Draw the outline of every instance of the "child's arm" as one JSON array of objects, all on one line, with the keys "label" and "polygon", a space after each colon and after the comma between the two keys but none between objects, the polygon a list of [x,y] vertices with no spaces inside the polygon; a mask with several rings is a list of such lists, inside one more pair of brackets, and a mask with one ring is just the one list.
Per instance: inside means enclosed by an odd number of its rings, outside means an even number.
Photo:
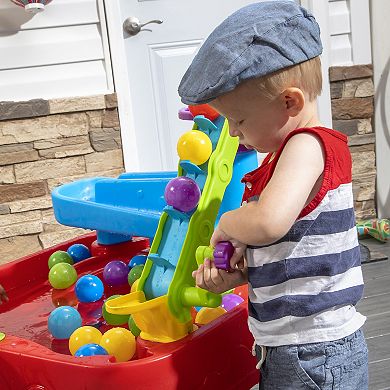
[{"label": "child's arm", "polygon": [[3,301],[6,302],[9,300],[7,295],[4,289],[0,283],[0,305]]},{"label": "child's arm", "polygon": [[316,190],[321,179],[324,168],[324,153],[320,142],[315,135],[307,133],[301,133],[292,137],[287,143],[279,159],[272,177],[257,202],[250,202],[244,207],[223,214],[217,228],[212,237],[211,245],[215,245],[223,237],[228,236],[248,245],[266,245],[276,241],[284,236],[289,230],[306,204],[316,195]]}]

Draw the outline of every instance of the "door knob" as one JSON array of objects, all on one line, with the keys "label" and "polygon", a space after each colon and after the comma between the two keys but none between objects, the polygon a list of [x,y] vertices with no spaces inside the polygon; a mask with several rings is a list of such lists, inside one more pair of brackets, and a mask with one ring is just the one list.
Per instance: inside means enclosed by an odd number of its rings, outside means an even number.
[{"label": "door knob", "polygon": [[125,20],[123,24],[123,28],[130,36],[134,36],[138,34],[141,31],[151,31],[149,32],[153,31],[149,29],[143,29],[141,28],[145,26],[152,23],[160,24],[164,22],[160,20],[152,20],[148,22],[144,23],[141,23],[138,18],[134,17],[135,16],[131,16],[126,19]]}]

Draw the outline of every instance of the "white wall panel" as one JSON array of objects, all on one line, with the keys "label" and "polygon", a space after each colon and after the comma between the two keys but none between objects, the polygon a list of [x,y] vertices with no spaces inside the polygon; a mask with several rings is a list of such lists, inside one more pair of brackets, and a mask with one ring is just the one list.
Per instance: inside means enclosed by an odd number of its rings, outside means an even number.
[{"label": "white wall panel", "polygon": [[351,32],[350,19],[350,14],[347,2],[346,0],[340,1],[333,1],[329,3],[329,16],[330,14],[329,23],[330,23],[329,30],[331,35],[342,34],[347,34]]},{"label": "white wall panel", "polygon": [[96,4],[96,0],[54,0],[48,5],[42,13],[34,15],[28,13],[8,0],[0,0],[0,33],[17,31],[22,30],[38,28],[46,28],[62,26],[76,25],[90,23],[99,23],[99,18]]},{"label": "white wall panel", "polygon": [[37,67],[7,70],[0,72],[0,101],[11,101],[28,100],[38,98],[49,98],[79,96],[101,94],[106,88],[106,73],[102,61],[92,61],[88,62]]},{"label": "white wall panel", "polygon": [[370,26],[370,17],[368,0],[329,0],[329,19],[330,51],[330,66],[344,66],[371,63],[371,50],[370,39],[371,35]]},{"label": "white wall panel", "polygon": [[103,50],[100,35],[96,24],[77,26],[51,28],[50,30],[44,29],[25,30],[7,38],[0,39],[0,70],[7,69],[37,66],[66,63],[87,61],[99,59],[103,59]]},{"label": "white wall panel", "polygon": [[351,47],[350,34],[343,34],[339,35],[334,35],[330,37],[330,44],[331,48],[330,55],[330,62],[332,66],[337,65],[353,65],[352,58],[352,51]]},{"label": "white wall panel", "polygon": [[32,15],[7,0],[0,0],[0,101],[42,98],[46,99],[58,97],[83,96],[113,92],[113,84],[105,22],[103,0],[53,0],[42,13]]}]

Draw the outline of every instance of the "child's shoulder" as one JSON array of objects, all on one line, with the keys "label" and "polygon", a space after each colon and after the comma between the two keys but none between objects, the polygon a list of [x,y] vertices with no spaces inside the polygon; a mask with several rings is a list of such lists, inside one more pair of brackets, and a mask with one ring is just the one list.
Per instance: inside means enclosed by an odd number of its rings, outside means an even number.
[{"label": "child's shoulder", "polygon": [[348,137],[339,131],[324,127],[317,126],[319,127],[301,128],[294,130],[288,134],[279,150],[278,150],[277,155],[285,155],[288,150],[293,150],[292,154],[303,153],[310,153],[310,150],[317,149],[315,150],[321,149],[325,160],[350,160],[350,151],[348,145]]},{"label": "child's shoulder", "polygon": [[[321,126],[314,126],[316,127],[300,128],[296,129],[290,132],[287,136],[284,143],[285,144],[291,139],[299,135],[305,135],[309,134],[313,136],[322,143],[339,143],[346,144],[348,143],[348,139],[346,135],[336,130],[329,128]],[[310,138],[305,138],[308,139]]]}]

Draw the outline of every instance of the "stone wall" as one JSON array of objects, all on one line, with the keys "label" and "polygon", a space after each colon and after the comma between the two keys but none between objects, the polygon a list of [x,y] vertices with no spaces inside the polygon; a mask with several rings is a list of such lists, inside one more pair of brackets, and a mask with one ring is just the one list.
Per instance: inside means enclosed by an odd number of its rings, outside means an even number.
[{"label": "stone wall", "polygon": [[373,73],[371,65],[358,65],[345,67],[331,67],[329,71],[331,92],[332,106],[333,127],[349,136],[349,142],[353,163],[353,185],[356,215],[357,219],[368,219],[376,216],[375,194],[376,176],[375,153],[375,135],[373,127],[374,103],[374,96]]},{"label": "stone wall", "polygon": [[24,102],[0,102],[0,264],[51,246],[87,232],[86,230],[67,227],[57,223],[54,218],[50,194],[53,188],[64,183],[87,177],[100,176],[117,176],[124,171],[116,96],[116,94],[79,98],[44,100],[35,100]]}]

